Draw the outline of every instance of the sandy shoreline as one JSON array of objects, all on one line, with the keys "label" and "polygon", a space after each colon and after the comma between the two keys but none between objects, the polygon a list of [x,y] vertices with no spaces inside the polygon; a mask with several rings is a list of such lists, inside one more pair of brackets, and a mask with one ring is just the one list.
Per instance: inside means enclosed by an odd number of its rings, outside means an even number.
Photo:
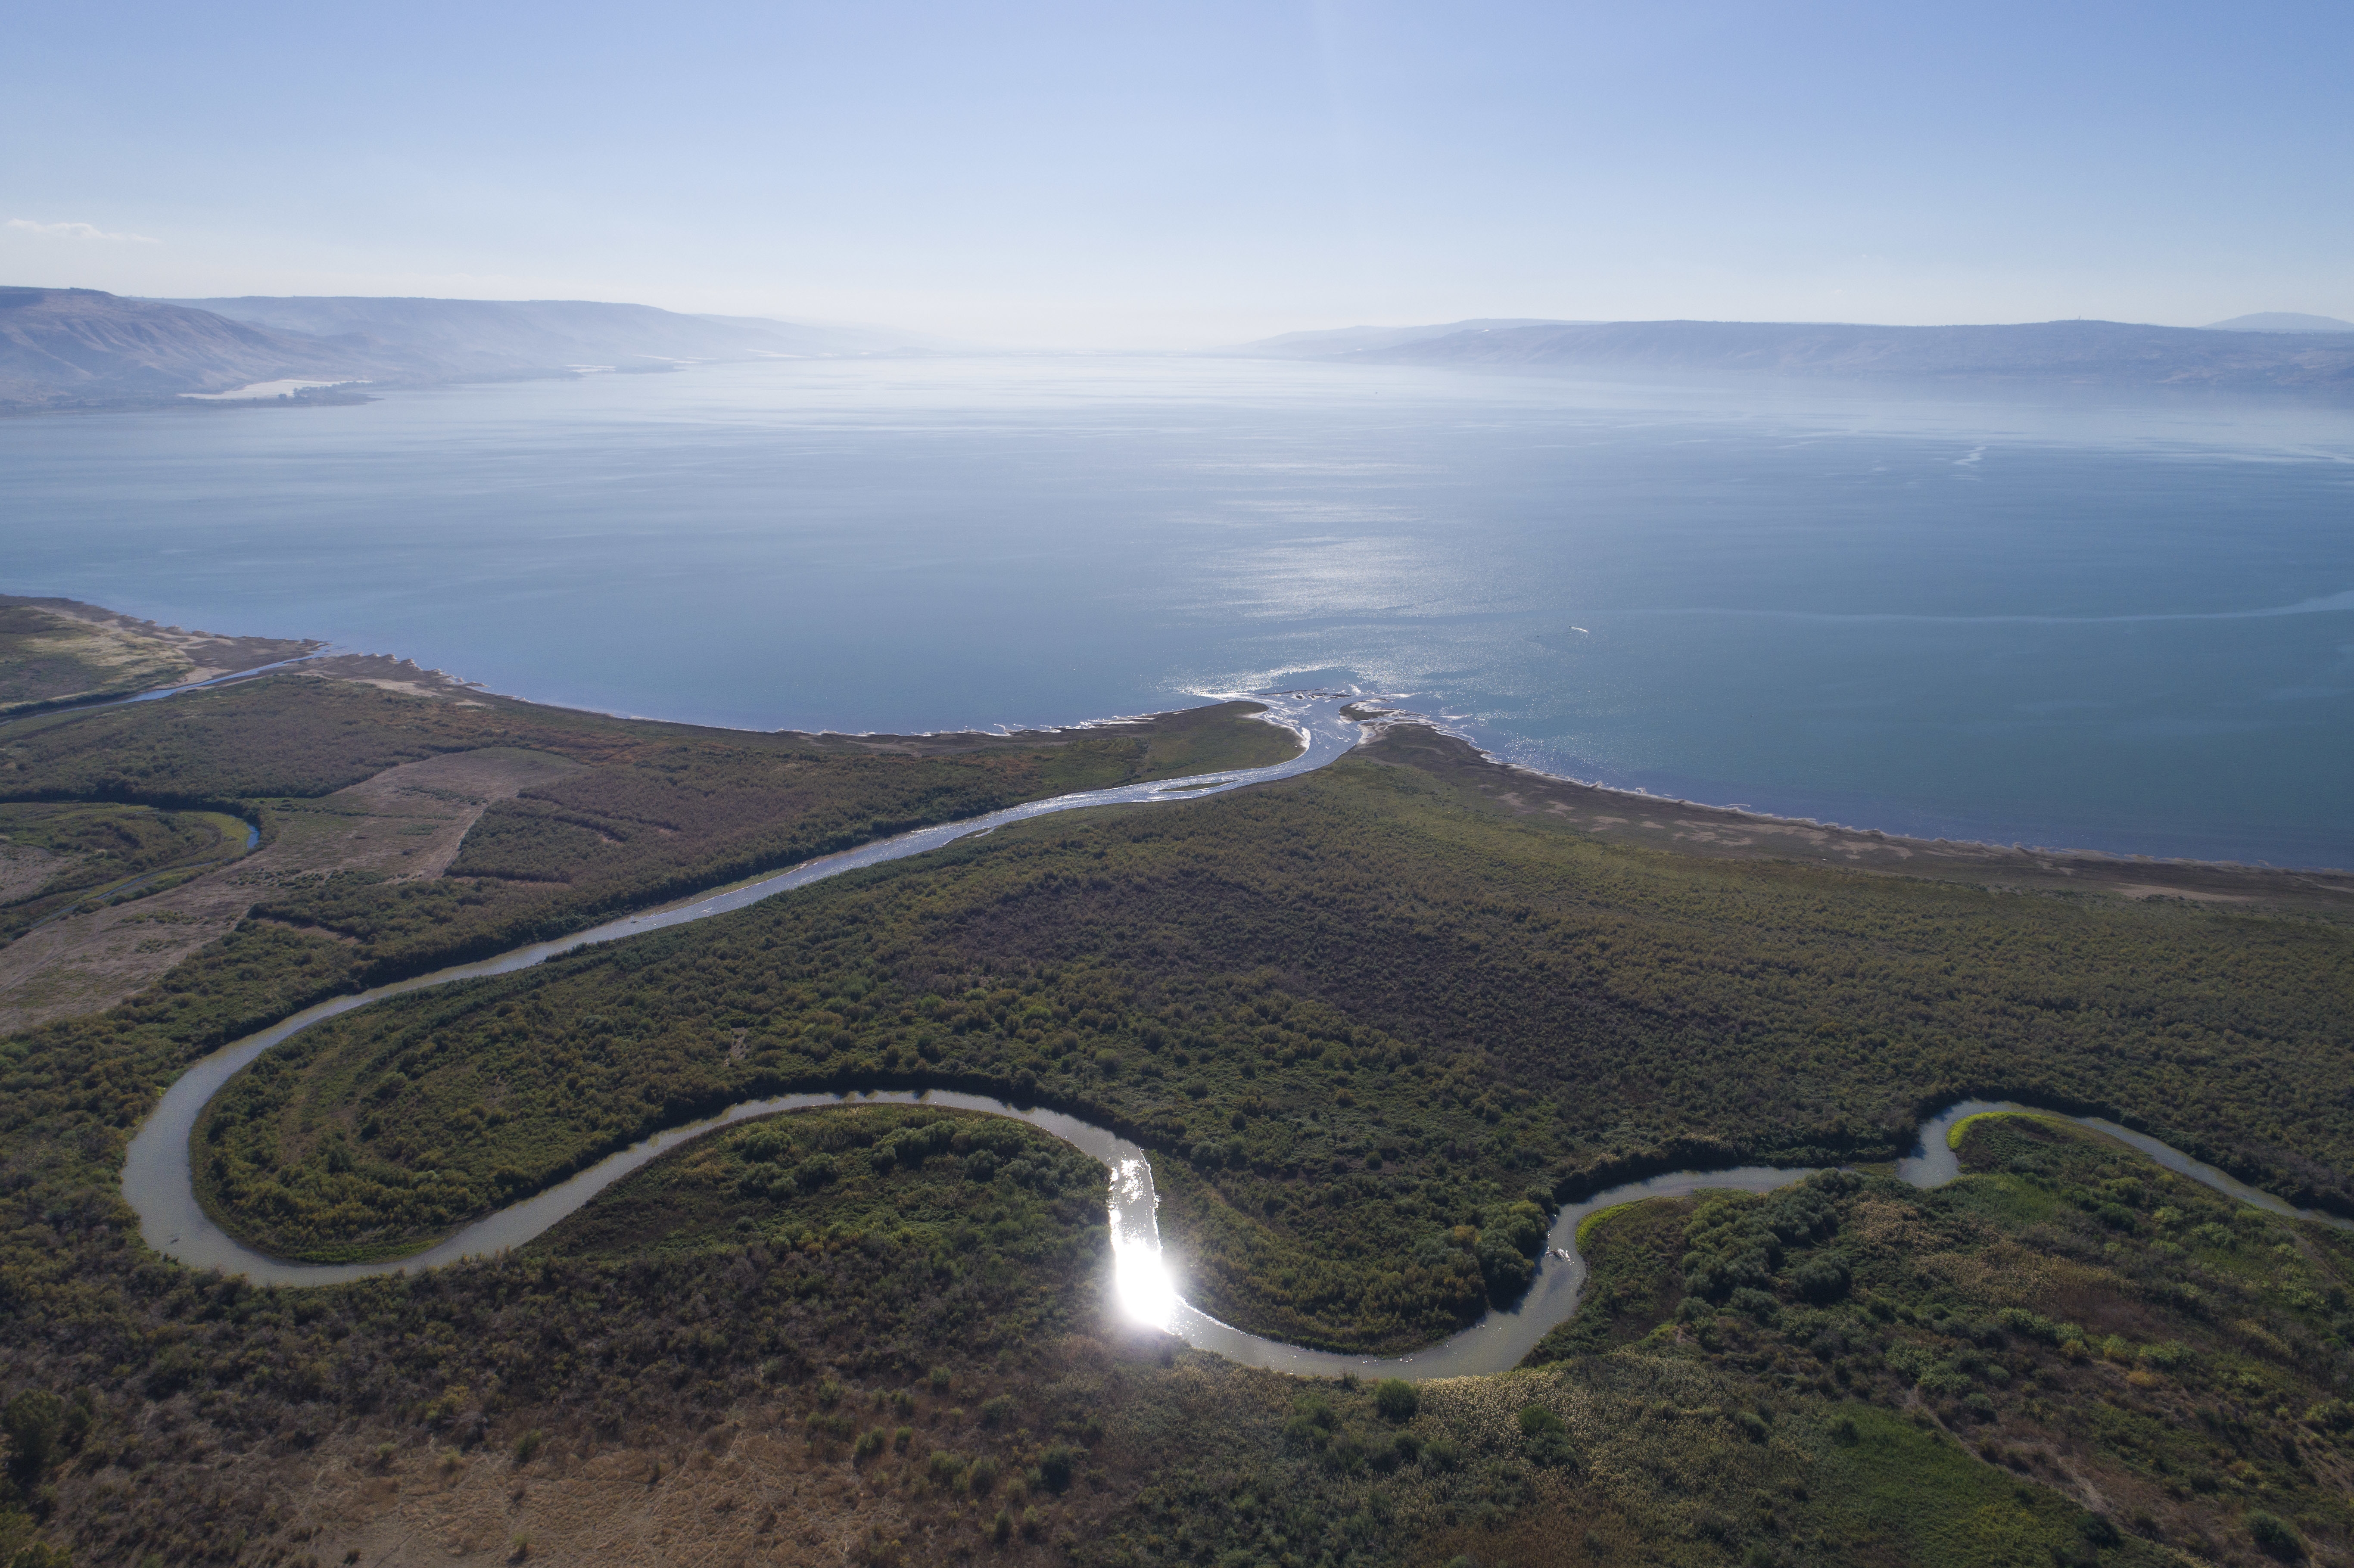
[{"label": "sandy shoreline", "polygon": [[1547,774],[1502,760],[1419,715],[1396,715],[1361,755],[1417,767],[1476,791],[1504,814],[1551,820],[1602,839],[1719,858],[1776,859],[2042,892],[2105,893],[2130,899],[2171,898],[2206,906],[2354,916],[2354,873],[2330,869],[2288,869],[2227,862],[2108,854],[2103,852],[1911,837],[1614,789]]}]

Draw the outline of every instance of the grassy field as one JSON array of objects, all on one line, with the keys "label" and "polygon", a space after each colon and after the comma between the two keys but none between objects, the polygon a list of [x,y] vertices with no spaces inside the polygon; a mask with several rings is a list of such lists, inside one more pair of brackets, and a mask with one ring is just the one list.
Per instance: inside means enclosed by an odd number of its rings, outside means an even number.
[{"label": "grassy field", "polygon": [[[201,1131],[211,1190],[249,1235],[281,1251],[399,1245],[543,1185],[660,1127],[755,1093],[935,1081],[1064,1104],[1140,1138],[1162,1159],[1165,1228],[1206,1308],[1256,1330],[1309,1343],[1393,1349],[1433,1340],[1518,1290],[1554,1201],[1659,1168],[1750,1160],[1820,1164],[1893,1157],[1923,1107],[1973,1092],[2103,1109],[2302,1200],[2348,1203],[2342,1171],[2354,1167],[2354,1065],[2338,1047],[2354,993],[2354,932],[2330,923],[1993,891],[1782,863],[1707,861],[1617,846],[1476,810],[1380,751],[1238,797],[1038,823],[505,980],[408,999],[308,1033],[222,1094]],[[416,1197],[415,1171],[440,1172],[429,1202]]]},{"label": "grassy field", "polygon": [[186,678],[193,661],[162,641],[85,624],[34,604],[0,598],[0,715],[52,703],[131,694]]}]

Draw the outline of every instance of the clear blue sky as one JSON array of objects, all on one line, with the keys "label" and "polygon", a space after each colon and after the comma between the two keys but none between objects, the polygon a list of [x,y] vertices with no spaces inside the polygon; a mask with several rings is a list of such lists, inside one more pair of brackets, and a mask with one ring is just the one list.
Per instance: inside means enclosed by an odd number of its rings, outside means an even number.
[{"label": "clear blue sky", "polygon": [[1510,315],[1978,322],[2085,315],[2193,324],[2259,309],[2354,314],[2354,7],[2344,5],[1280,4],[703,5],[308,4],[17,6],[0,52],[0,281],[163,294],[329,292],[628,299],[678,308],[890,323],[983,341],[1088,345],[1199,345],[1301,327]]}]

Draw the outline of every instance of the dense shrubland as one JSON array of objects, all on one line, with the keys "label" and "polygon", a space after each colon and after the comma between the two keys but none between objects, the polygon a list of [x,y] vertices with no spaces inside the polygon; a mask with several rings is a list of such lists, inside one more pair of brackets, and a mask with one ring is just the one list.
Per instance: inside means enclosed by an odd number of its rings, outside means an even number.
[{"label": "dense shrubland", "polygon": [[[1710,1413],[1737,1428],[1810,1407],[1827,1423],[1865,1418],[1858,1404],[1903,1411],[2013,1475],[2100,1502],[2108,1528],[2224,1563],[2298,1552],[2340,1561],[2354,1538],[2346,1479],[2354,1475],[2354,1238],[2234,1203],[2135,1154],[2054,1122],[1993,1117],[1964,1126],[1965,1181],[1925,1193],[1886,1178],[1830,1173],[1765,1197],[1726,1194],[1633,1204],[1586,1222],[1582,1245],[1593,1271],[1579,1313],[1530,1358],[1583,1370],[1595,1355],[1696,1363],[1751,1382],[1762,1399],[1754,1410]],[[1935,1507],[1934,1488],[1915,1491],[1911,1506]],[[1822,1500],[1836,1512],[1859,1500],[1837,1495]]]},{"label": "dense shrubland", "polygon": [[[531,1245],[534,1254],[628,1258],[751,1244],[806,1249],[872,1234],[931,1255],[934,1268],[949,1279],[970,1268],[1056,1279],[1077,1277],[1104,1246],[1106,1172],[1101,1165],[1055,1138],[1012,1118],[917,1107],[854,1106],[769,1117],[707,1137],[627,1178]],[[1038,1252],[1047,1241],[1079,1252],[1078,1260]]]},{"label": "dense shrubland", "polygon": [[[337,1425],[360,1419],[391,1430],[398,1441],[472,1447],[537,1427],[587,1445],[706,1427],[748,1399],[804,1421],[812,1450],[847,1458],[863,1429],[907,1424],[915,1393],[930,1425],[924,1446],[991,1456],[1016,1478],[1052,1440],[1087,1441],[1085,1412],[1023,1400],[1020,1421],[997,1419],[988,1401],[1042,1375],[1042,1358],[1066,1335],[1096,1327],[1106,1251],[1097,1167],[1019,1124],[862,1108],[759,1123],[646,1170],[611,1196],[616,1213],[584,1212],[524,1257],[316,1290],[259,1289],[159,1263],[137,1245],[132,1218],[68,1137],[40,1175],[25,1168],[21,1138],[0,1191],[0,1403],[29,1392],[86,1412],[37,1463],[18,1445],[20,1494],[68,1531],[106,1561],[286,1561],[300,1553],[219,1514],[228,1480],[207,1474],[213,1454],[293,1461]],[[829,1178],[748,1191],[790,1150],[796,1174],[819,1157],[833,1161]],[[606,1253],[639,1216],[672,1245]],[[718,1162],[730,1171],[723,1192],[706,1180]],[[902,1155],[885,1175],[877,1150]]]},{"label": "dense shrubland", "polygon": [[1393,1349],[1437,1337],[1517,1290],[1556,1199],[1667,1165],[1885,1160],[1908,1143],[1919,1110],[1968,1091],[2007,1094],[2117,1113],[2294,1196],[2343,1204],[2354,1151],[2354,1064],[2340,1047],[2354,991],[2354,934],[2333,925],[1986,891],[1770,863],[1703,862],[1621,848],[1475,813],[1378,755],[1249,794],[1039,824],[792,895],[708,924],[617,944],[514,978],[403,1000],[302,1035],[223,1093],[199,1135],[212,1192],[257,1240],[289,1252],[400,1244],[545,1184],[658,1128],[738,1098],[792,1088],[942,1082],[1067,1105],[1141,1139],[1164,1159],[1165,1229],[1204,1307],[1259,1331],[1313,1343]]},{"label": "dense shrubland", "polygon": [[[1587,1310],[1530,1372],[1419,1385],[1301,1382],[1102,1334],[1107,1255],[1089,1162],[1020,1125],[914,1108],[859,1107],[773,1118],[671,1152],[543,1239],[527,1256],[319,1290],[256,1290],[145,1260],[118,1204],[13,1174],[0,1217],[0,1274],[13,1295],[0,1339],[0,1388],[41,1450],[15,1469],[24,1526],[101,1561],[301,1563],[308,1542],[309,1452],[340,1431],[363,1430],[386,1457],[526,1467],[535,1455],[762,1430],[792,1434],[811,1470],[893,1500],[903,1533],[866,1561],[1045,1560],[1110,1568],[1182,1563],[1582,1564],[2158,1563],[2157,1540],[2219,1563],[2260,1563],[2270,1541],[2333,1559],[2347,1537],[2343,1242],[2227,1205],[2132,1157],[2031,1125],[1974,1124],[1967,1163],[1997,1172],[1925,1195],[1881,1179],[1829,1178],[1788,1193],[1646,1204],[1605,1217],[1588,1231],[1598,1275]],[[1833,1296],[1808,1270],[1835,1255],[1848,1283]]]},{"label": "dense shrubland", "polygon": [[[164,1264],[143,1247],[116,1190],[122,1141],[179,1065],[381,963],[490,927],[400,920],[385,904],[364,946],[254,923],[116,1012],[0,1041],[0,1405],[11,1443],[0,1549],[39,1536],[101,1561],[301,1563],[312,1454],[343,1440],[525,1465],[527,1453],[789,1430],[813,1469],[895,1499],[916,1535],[860,1548],[869,1561],[1377,1563],[1943,1563],[2153,1561],[2152,1539],[2227,1563],[2346,1552],[2348,1243],[2240,1210],[2112,1150],[2015,1122],[1972,1123],[1964,1153],[1981,1176],[1934,1194],[1845,1176],[1773,1196],[1638,1206],[1595,1224],[1589,1305],[1518,1374],[1423,1385],[1411,1402],[1104,1339],[1102,1210],[1084,1160],[1005,1123],[954,1145],[964,1118],[872,1107],[775,1119],[677,1150],[514,1258],[322,1290],[258,1290]],[[252,1234],[290,1250],[393,1245],[541,1185],[639,1135],[749,1093],[943,1082],[1069,1105],[1150,1144],[1189,1295],[1225,1318],[1299,1340],[1397,1346],[1436,1336],[1517,1288],[1555,1199],[1667,1163],[1885,1157],[1923,1104],[1975,1089],[2104,1107],[2285,1191],[2346,1201],[2348,935],[2338,927],[1617,850],[1474,810],[1381,752],[1247,796],[1040,824],[517,976],[418,996],[302,1034],[227,1092],[200,1132],[200,1174]],[[270,738],[255,715],[193,705],[112,752],[0,727],[0,795],[35,761],[70,784],[169,808],[244,800],[263,772],[315,792],[425,742],[369,693],[328,725],[301,704],[282,758],[233,778],[221,758]],[[595,858],[558,859],[523,812],[464,853],[600,877]],[[523,745],[514,708],[443,708],[461,744]],[[617,721],[558,715],[605,747]],[[513,883],[562,899],[579,883]]]}]

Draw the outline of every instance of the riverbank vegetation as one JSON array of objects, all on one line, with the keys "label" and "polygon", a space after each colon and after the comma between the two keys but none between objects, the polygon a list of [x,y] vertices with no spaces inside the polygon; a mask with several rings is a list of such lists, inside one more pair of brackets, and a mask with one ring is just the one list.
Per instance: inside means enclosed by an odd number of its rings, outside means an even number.
[{"label": "riverbank vegetation", "polygon": [[249,1235],[286,1254],[401,1245],[543,1186],[652,1130],[739,1098],[792,1089],[935,1082],[1069,1106],[1144,1141],[1163,1162],[1164,1229],[1203,1307],[1259,1333],[1337,1348],[1398,1349],[1437,1338],[1518,1291],[1541,1245],[1548,1205],[1634,1174],[1690,1165],[1885,1160],[1906,1148],[1922,1108],[1972,1092],[2103,1108],[2299,1199],[2345,1204],[2354,1157],[2354,1065],[2335,1046],[2354,998],[2354,932],[2325,923],[1988,891],[1773,863],[1711,862],[1617,847],[1477,810],[1378,749],[1313,775],[1239,796],[1040,822],[509,978],[411,997],[305,1033],[222,1092],[197,1134],[209,1190]]},{"label": "riverbank vegetation", "polygon": [[66,702],[126,694],[187,678],[194,662],[166,642],[129,630],[90,623],[38,603],[0,595],[0,715]]},{"label": "riverbank vegetation", "polygon": [[217,812],[158,810],[153,808],[108,804],[0,804],[0,945],[37,925],[102,900],[159,890],[179,876],[236,858],[245,852],[249,824],[233,816]]},{"label": "riverbank vegetation", "polygon": [[[1101,1234],[1108,1174],[1101,1165],[1049,1134],[1006,1118],[903,1106],[851,1106],[768,1117],[710,1135],[622,1180],[529,1246],[534,1254],[620,1259],[753,1245],[809,1251],[875,1234],[929,1259],[949,1278],[973,1267],[1010,1279],[1016,1275],[1075,1278],[1108,1244]],[[1037,1252],[1049,1237],[1081,1253],[1078,1262]]]},{"label": "riverbank vegetation", "polygon": [[[1583,1368],[1596,1356],[1700,1365],[1752,1382],[1760,1403],[1718,1416],[1765,1442],[1794,1411],[1831,1428],[1852,1451],[1898,1413],[1925,1436],[2103,1514],[2106,1528],[2214,1562],[2343,1558],[2354,1541],[2354,1410],[2346,1401],[2354,1379],[2354,1237],[2237,1203],[2106,1140],[2052,1121],[1999,1116],[1964,1126],[1964,1180],[1925,1192],[1883,1177],[1829,1174],[1764,1197],[1730,1193],[1637,1203],[1590,1222],[1582,1245],[1593,1272],[1577,1316],[1542,1343],[1530,1361]],[[1910,1478],[1900,1506],[1934,1514],[1941,1505],[1935,1471]],[[1834,1511],[1869,1501],[1843,1491],[1826,1500]]]},{"label": "riverbank vegetation", "polygon": [[[673,1150],[513,1257],[323,1289],[256,1289],[156,1258],[119,1194],[123,1141],[185,1063],[321,995],[767,854],[902,819],[1192,764],[1275,732],[1214,715],[1190,732],[903,741],[729,735],[316,682],[265,682],[168,703],[0,725],[0,797],[63,811],[277,811],[447,749],[504,747],[566,760],[453,850],[454,876],[266,886],[270,908],[122,1007],[0,1040],[0,1545],[48,1541],[90,1561],[297,1564],[420,1542],[547,1560],[618,1561],[614,1520],[652,1519],[700,1551],[891,1563],[1577,1564],[2157,1563],[2171,1551],[2247,1565],[2348,1552],[2347,1239],[2250,1213],[2110,1147],[2009,1118],[1969,1124],[1965,1182],[1925,1195],[1866,1174],[1767,1195],[1638,1205],[1595,1222],[1587,1305],[1520,1372],[1394,1391],[1255,1372],[1109,1327],[1100,1175],[1070,1150],[1008,1121],[865,1106],[771,1118]],[[513,976],[421,993],[302,1033],[226,1088],[197,1129],[197,1180],[228,1222],[279,1251],[348,1255],[408,1246],[689,1117],[758,1093],[937,1083],[1063,1105],[1140,1139],[1157,1162],[1163,1234],[1192,1300],[1252,1330],[1309,1343],[1394,1350],[1438,1337],[1522,1288],[1555,1202],[1659,1168],[1745,1160],[1871,1162],[1900,1152],[1922,1107],[1964,1093],[2010,1095],[2116,1114],[2288,1195],[2348,1205],[2354,1134],[2342,1023],[2354,979],[2344,926],[1659,853],[1503,814],[1413,758],[1453,743],[1412,731],[1313,776],[1227,798],[1049,820]],[[783,828],[737,806],[806,789]]]},{"label": "riverbank vegetation", "polygon": [[1549,1565],[2158,1563],[2180,1550],[2222,1564],[2337,1556],[2346,1538],[2342,1238],[2228,1205],[2131,1154],[2031,1123],[1973,1123],[1963,1153],[1974,1177],[1939,1193],[1847,1176],[1775,1194],[1638,1204],[1590,1229],[1598,1282],[1584,1313],[1522,1372],[1391,1388],[1260,1373],[1104,1326],[1109,1258],[1092,1163],[1021,1125],[919,1107],[851,1107],[773,1117],[671,1151],[514,1258],[313,1290],[253,1289],[147,1260],[95,1164],[78,1209],[57,1177],[13,1181],[0,1220],[0,1275],[11,1292],[0,1373],[37,1450],[12,1469],[20,1528],[100,1561],[294,1563],[408,1538],[503,1547],[523,1536],[553,1559],[615,1553],[609,1520],[662,1510],[705,1550],[830,1552],[860,1563],[1055,1563],[1105,1568],[1229,1560],[1301,1564]]}]

